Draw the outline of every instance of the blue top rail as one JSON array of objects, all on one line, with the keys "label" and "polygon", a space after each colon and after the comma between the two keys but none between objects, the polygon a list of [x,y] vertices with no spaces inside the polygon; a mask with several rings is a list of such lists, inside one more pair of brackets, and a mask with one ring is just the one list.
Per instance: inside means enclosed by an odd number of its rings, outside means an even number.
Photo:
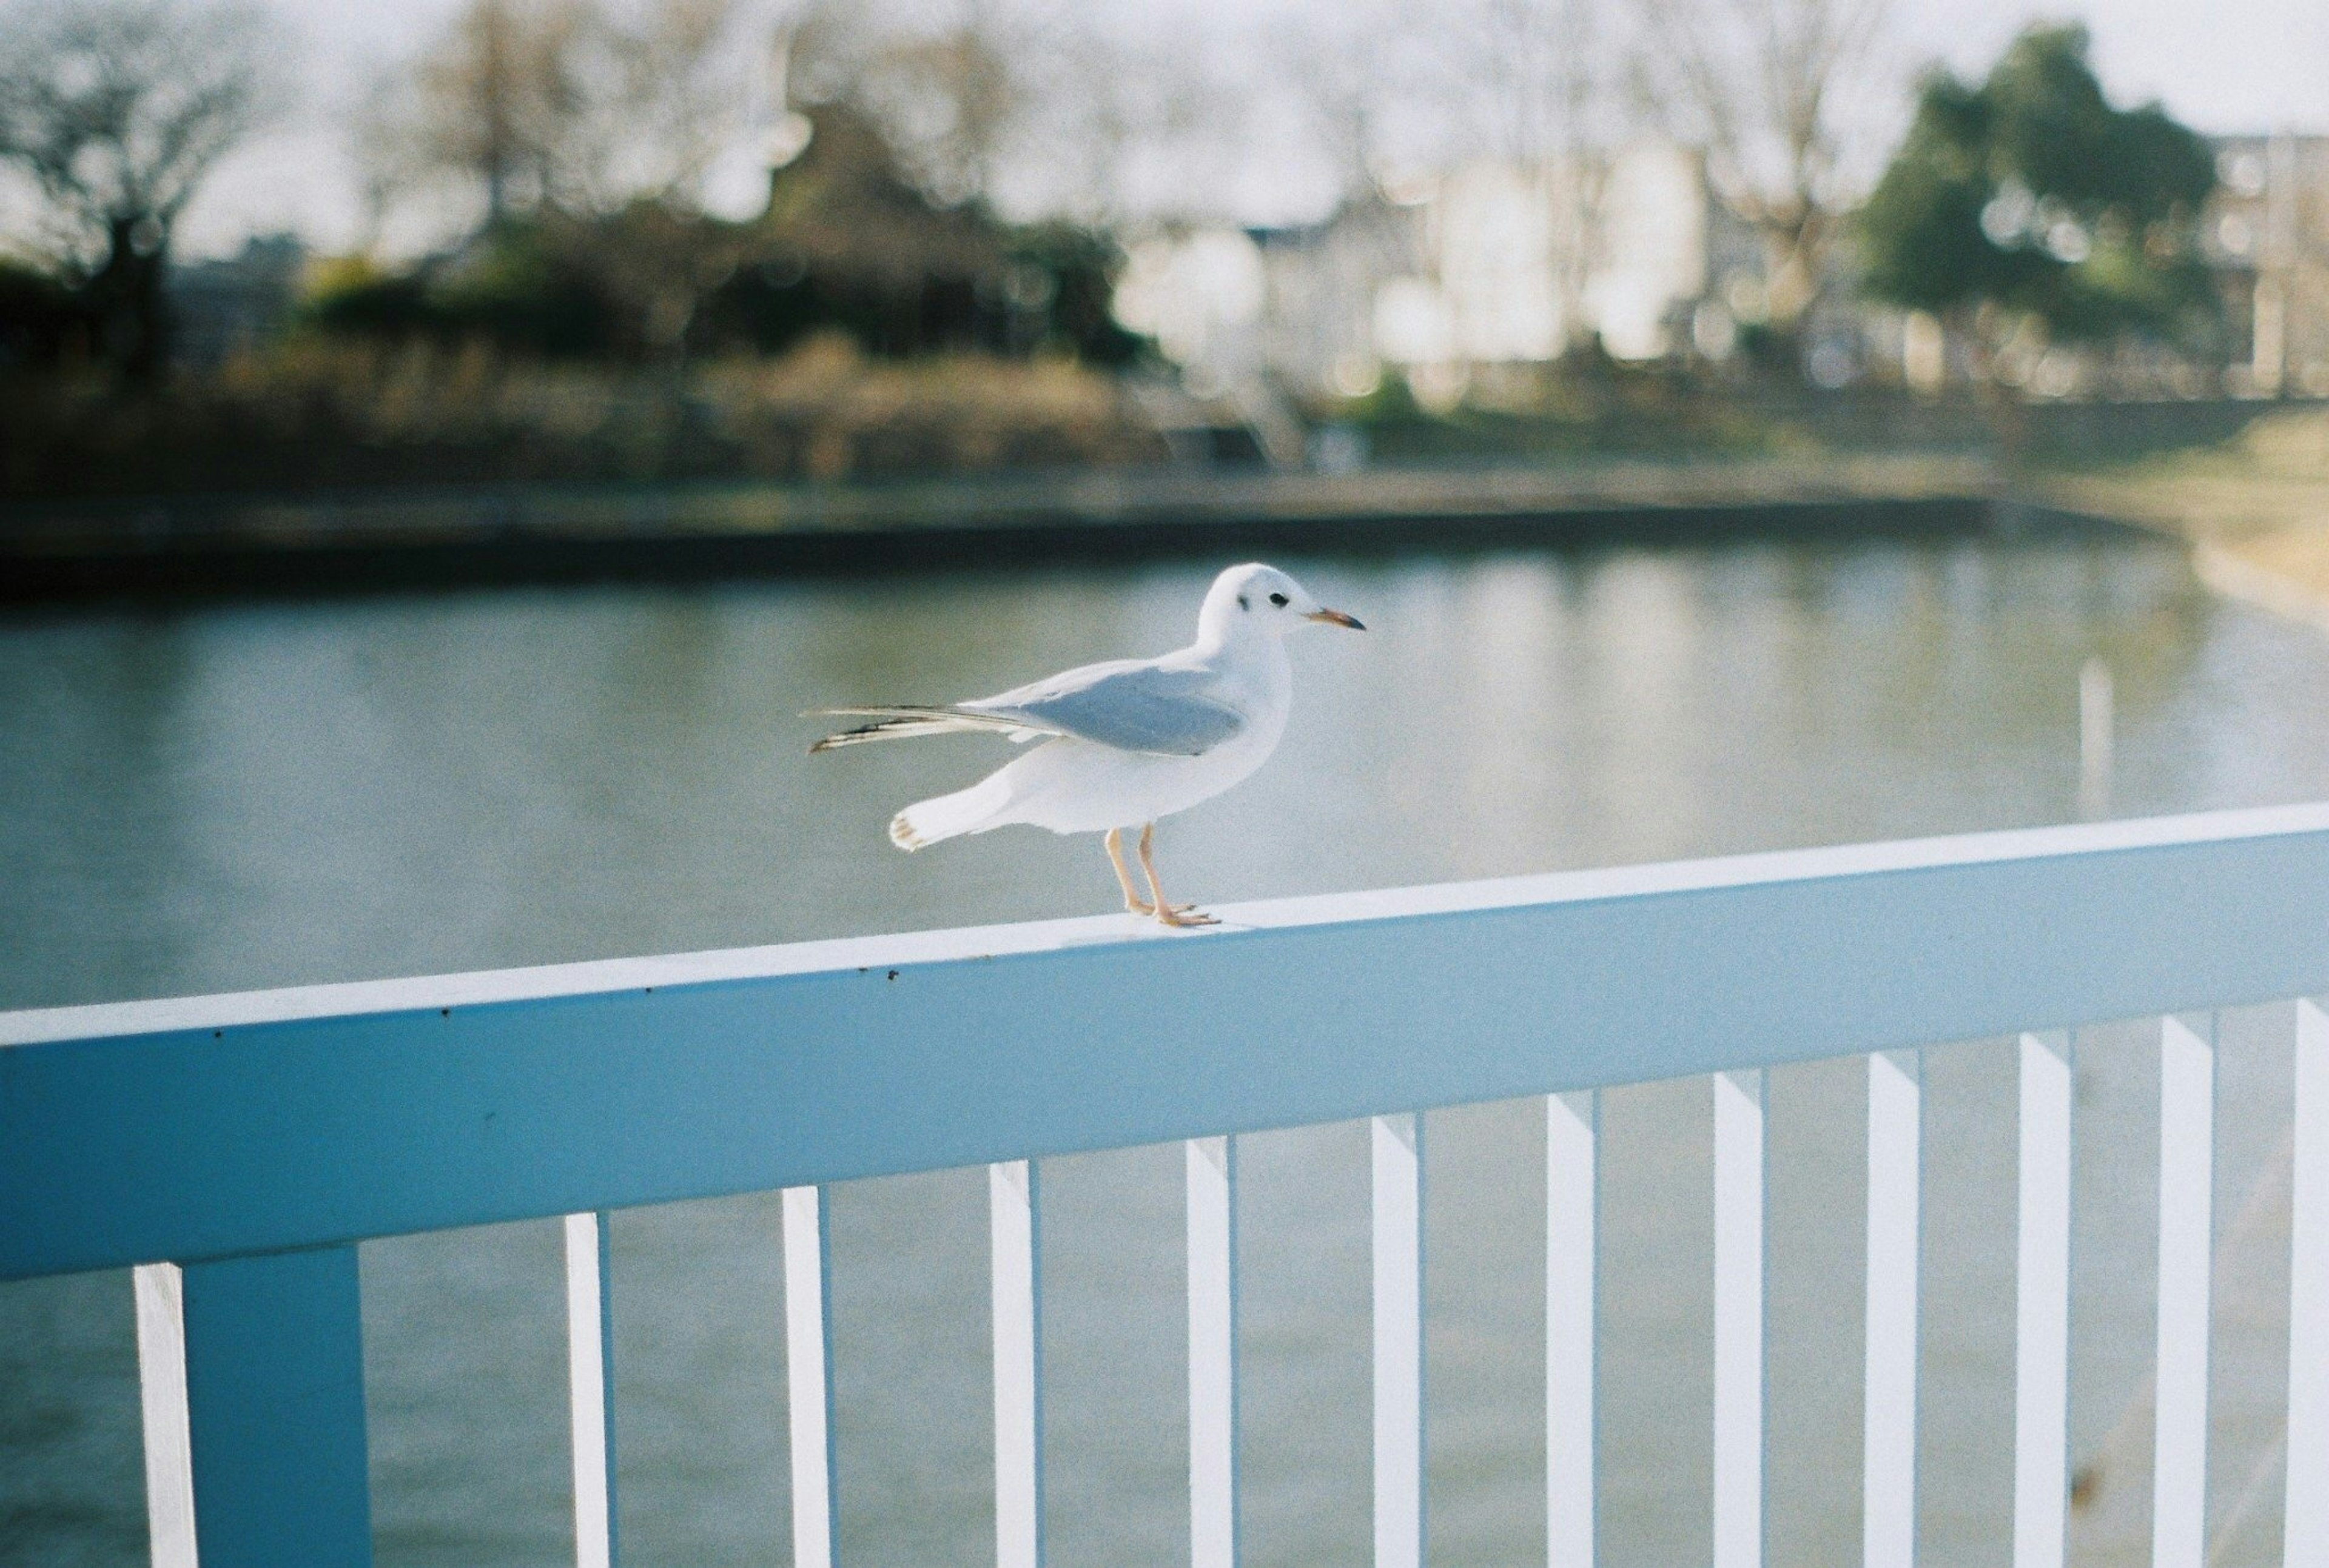
[{"label": "blue top rail", "polygon": [[1112,916],[347,985],[0,1014],[0,1279],[278,1251],[366,1237],[1279,1127],[2329,991],[2329,805],[2306,805],[1577,872],[1226,906],[1221,929],[1161,934]]}]

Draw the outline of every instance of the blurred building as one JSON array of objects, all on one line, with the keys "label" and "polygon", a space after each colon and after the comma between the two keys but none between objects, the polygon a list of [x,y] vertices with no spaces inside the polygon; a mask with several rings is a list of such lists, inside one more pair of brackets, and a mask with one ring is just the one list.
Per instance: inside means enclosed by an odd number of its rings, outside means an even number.
[{"label": "blurred building", "polygon": [[1306,392],[1325,391],[1339,397],[1364,397],[1380,384],[1386,356],[1378,328],[1379,298],[1390,281],[1412,276],[1424,266],[1425,234],[1412,208],[1391,202],[1372,188],[1322,225],[1259,231],[1254,237],[1261,264],[1264,292],[1259,349],[1264,363],[1287,387]]},{"label": "blurred building", "polygon": [[[1116,299],[1119,319],[1155,339],[1194,394],[1244,408],[1315,397],[1361,398],[1397,373],[1427,408],[1530,396],[1530,371],[1588,344],[1623,362],[1686,358],[1707,367],[1774,348],[1799,357],[1804,380],[1825,390],[1870,382],[1931,393],[1974,377],[1972,349],[1928,315],[1874,305],[1857,293],[1847,246],[1833,249],[1825,287],[1790,338],[1769,337],[1766,239],[1714,194],[1699,154],[1667,142],[1644,142],[1619,152],[1589,185],[1575,170],[1480,161],[1383,183],[1315,226],[1262,230],[1203,228],[1158,233],[1136,245]],[[2219,189],[2205,217],[2205,253],[2226,304],[2221,352],[2195,352],[2131,341],[2103,347],[2027,342],[1998,352],[1993,367],[2003,380],[2047,399],[2329,395],[2329,136],[2218,137]]]},{"label": "blurred building", "polygon": [[2215,137],[2219,184],[2205,221],[2204,246],[2223,293],[2232,340],[2228,379],[2233,390],[2264,397],[2291,394],[2329,397],[2329,136],[2284,135]]},{"label": "blurred building", "polygon": [[302,242],[289,234],[252,237],[237,256],[172,266],[167,276],[166,287],[177,359],[198,367],[212,367],[259,346],[282,330],[297,307],[308,258]]},{"label": "blurred building", "polygon": [[1616,359],[1642,361],[1695,349],[1715,258],[1732,235],[1695,154],[1667,143],[1645,143],[1624,150],[1588,183],[1579,171],[1479,161],[1369,191],[1316,226],[1249,231],[1206,228],[1156,235],[1135,245],[1116,300],[1119,320],[1153,336],[1195,389],[1215,395],[1268,382],[1295,396],[1364,397],[1390,369],[1403,373],[1425,402],[1451,401],[1500,370],[1546,364],[1579,344],[1597,343]]}]

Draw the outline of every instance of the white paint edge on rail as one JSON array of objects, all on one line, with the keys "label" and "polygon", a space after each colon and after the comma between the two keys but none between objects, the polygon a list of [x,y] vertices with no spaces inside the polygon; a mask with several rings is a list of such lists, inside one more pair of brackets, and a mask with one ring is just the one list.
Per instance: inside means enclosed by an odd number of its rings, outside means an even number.
[{"label": "white paint edge on rail", "polygon": [[2215,1078],[2215,1019],[2167,1018],[2161,1021],[2159,1216],[2157,1271],[2153,1568],[2205,1568],[2207,1558],[2208,1394],[2213,1225],[2213,1117]]},{"label": "white paint edge on rail", "polygon": [[1868,1058],[1868,1162],[1863,1418],[1863,1568],[1913,1568],[1916,1559],[1922,1083],[1920,1052],[1872,1052]]},{"label": "white paint edge on rail", "polygon": [[1220,940],[1246,932],[1483,912],[1823,878],[1849,878],[2094,853],[2329,831],[2329,803],[2272,807],[1838,846],[1216,906],[1221,927],[1175,933],[1127,915],[1106,915],[492,971],[49,1009],[0,1011],[0,1047],[509,1002],[1002,956],[1106,944]]}]

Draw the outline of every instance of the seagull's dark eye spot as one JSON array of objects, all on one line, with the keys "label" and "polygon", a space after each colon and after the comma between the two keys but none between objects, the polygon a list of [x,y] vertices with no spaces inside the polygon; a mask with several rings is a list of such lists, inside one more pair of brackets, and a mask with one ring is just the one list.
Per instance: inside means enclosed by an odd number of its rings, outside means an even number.
[{"label": "seagull's dark eye spot", "polygon": [[1275,606],[1285,607],[1289,602],[1287,596],[1281,593],[1272,593],[1269,596],[1270,601]]},{"label": "seagull's dark eye spot", "polygon": [[1249,598],[1245,595],[1241,595],[1237,597],[1237,602],[1241,611],[1249,610],[1250,606]]}]

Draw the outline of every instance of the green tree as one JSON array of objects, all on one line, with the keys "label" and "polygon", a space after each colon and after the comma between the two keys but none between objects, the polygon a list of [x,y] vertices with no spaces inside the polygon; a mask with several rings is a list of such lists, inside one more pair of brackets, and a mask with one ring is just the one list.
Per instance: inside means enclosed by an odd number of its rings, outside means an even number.
[{"label": "green tree", "polygon": [[1865,288],[1874,298],[1942,316],[1975,343],[1978,375],[1992,379],[1998,343],[2033,326],[2046,342],[2102,342],[2130,334],[2192,348],[2205,343],[2217,324],[2218,301],[2199,249],[2199,212],[2215,181],[2208,144],[2155,104],[2125,110],[2111,106],[2090,66],[2085,29],[2070,25],[2027,30],[1978,87],[1938,70],[1925,81],[1907,138],[1858,219]]}]

